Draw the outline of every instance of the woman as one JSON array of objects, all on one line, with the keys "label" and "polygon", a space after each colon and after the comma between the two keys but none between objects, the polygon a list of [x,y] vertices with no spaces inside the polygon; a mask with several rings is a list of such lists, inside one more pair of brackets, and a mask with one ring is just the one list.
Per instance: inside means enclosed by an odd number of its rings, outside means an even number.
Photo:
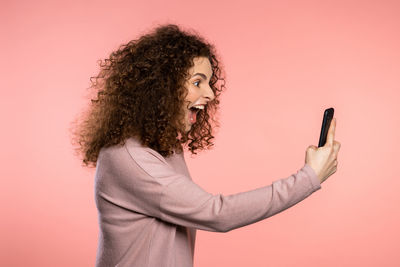
[{"label": "woman", "polygon": [[339,142],[334,141],[335,119],[331,125],[326,146],[319,148],[310,145],[306,152],[306,163],[297,173],[260,188],[227,196],[210,194],[193,182],[185,163],[182,144],[187,145],[191,152],[214,145],[209,141],[213,138],[211,122],[219,103],[218,97],[223,88],[220,65],[213,47],[196,34],[185,32],[175,25],[169,24],[157,28],[145,35],[122,46],[110,55],[92,86],[98,88],[97,95],[81,123],[77,127],[74,140],[78,151],[83,154],[83,164],[96,166],[95,181],[95,198],[99,216],[99,241],[96,262],[96,266],[193,266],[193,256],[197,229],[218,232],[226,232],[262,220],[287,209],[321,188],[320,184],[336,171]]}]

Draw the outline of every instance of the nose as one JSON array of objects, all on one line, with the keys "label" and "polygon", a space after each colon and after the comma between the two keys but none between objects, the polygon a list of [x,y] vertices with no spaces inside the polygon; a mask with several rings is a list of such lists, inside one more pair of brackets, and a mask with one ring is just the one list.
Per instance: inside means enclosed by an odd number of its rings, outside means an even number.
[{"label": "nose", "polygon": [[209,101],[210,101],[214,100],[215,96],[215,95],[211,87],[209,86],[205,88],[208,88],[205,90],[204,97],[209,99]]}]

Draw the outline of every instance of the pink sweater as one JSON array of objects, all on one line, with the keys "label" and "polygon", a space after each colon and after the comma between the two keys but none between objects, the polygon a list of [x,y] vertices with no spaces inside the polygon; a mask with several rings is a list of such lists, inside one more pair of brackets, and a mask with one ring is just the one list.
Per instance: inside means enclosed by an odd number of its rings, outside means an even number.
[{"label": "pink sweater", "polygon": [[102,149],[98,158],[95,176],[95,198],[99,223],[99,240],[96,261],[96,267],[116,266],[143,267],[192,267],[196,234],[196,229],[215,232],[225,232],[254,223],[274,215],[294,205],[321,188],[319,180],[312,168],[306,164],[296,173],[286,178],[275,181],[270,185],[230,195],[214,194],[209,193],[192,181],[183,154],[174,154],[170,157],[165,158],[153,149],[142,146],[135,138],[128,138],[124,146],[114,146]]}]

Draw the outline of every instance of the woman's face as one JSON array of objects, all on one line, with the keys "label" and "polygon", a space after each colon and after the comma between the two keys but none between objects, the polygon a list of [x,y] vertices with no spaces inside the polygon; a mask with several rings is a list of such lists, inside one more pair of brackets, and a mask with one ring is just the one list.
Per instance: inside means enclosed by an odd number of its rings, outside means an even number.
[{"label": "woman's face", "polygon": [[196,109],[194,111],[190,110],[191,107],[196,106],[203,105],[205,106],[208,102],[213,100],[215,96],[209,84],[212,74],[212,69],[210,61],[207,57],[197,57],[193,59],[194,65],[193,67],[189,69],[190,78],[186,82],[185,86],[188,91],[188,93],[185,99],[185,104],[184,108],[185,112],[185,118],[186,132],[191,129],[191,125],[195,123],[196,114],[193,112],[197,112],[200,110]]}]

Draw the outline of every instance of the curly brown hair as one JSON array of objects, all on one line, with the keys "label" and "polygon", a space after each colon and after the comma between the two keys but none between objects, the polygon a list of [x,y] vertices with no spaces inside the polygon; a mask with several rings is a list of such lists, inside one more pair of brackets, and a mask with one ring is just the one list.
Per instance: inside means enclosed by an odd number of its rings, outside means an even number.
[{"label": "curly brown hair", "polygon": [[[214,46],[206,41],[195,32],[184,31],[174,24],[167,24],[159,26],[136,40],[132,40],[125,44],[120,45],[118,49],[110,54],[108,59],[98,61],[101,69],[96,77],[90,77],[91,85],[88,89],[94,88],[97,99],[92,99],[88,109],[79,116],[71,123],[72,143],[77,153],[83,155],[83,166],[95,167],[101,148],[119,144],[123,145],[126,139],[134,136],[138,138],[142,144],[155,150],[165,157],[172,154],[173,150],[182,152],[182,145],[190,141],[188,146],[192,154],[198,154],[194,151],[213,146],[212,124],[219,128],[219,123],[214,118],[219,107],[219,96],[225,86],[225,80],[221,75],[221,67]],[[213,74],[210,80],[210,85],[216,97],[206,105],[204,110],[198,112],[196,121],[188,132],[185,132],[182,110],[185,98],[188,92],[184,85],[189,76],[188,71],[194,64],[192,60],[196,57],[207,57],[211,64]],[[222,85],[217,81],[223,81]]]}]

